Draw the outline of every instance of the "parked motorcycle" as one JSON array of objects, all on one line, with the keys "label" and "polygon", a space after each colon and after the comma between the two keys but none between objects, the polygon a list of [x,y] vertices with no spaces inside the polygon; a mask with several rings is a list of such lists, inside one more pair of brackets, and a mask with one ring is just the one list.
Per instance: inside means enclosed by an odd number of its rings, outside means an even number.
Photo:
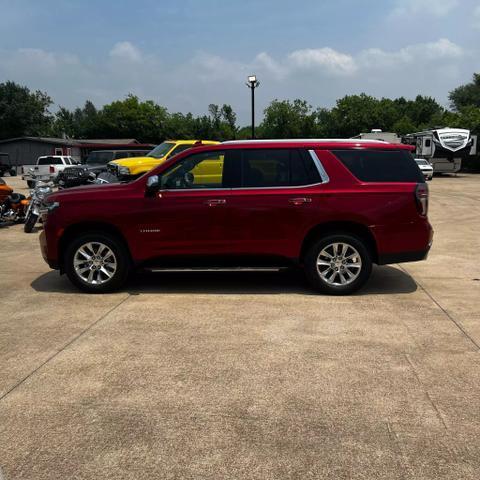
[{"label": "parked motorcycle", "polygon": [[0,180],[0,223],[21,223],[24,219],[29,202],[23,194],[14,193],[12,188],[7,185],[1,178]]},{"label": "parked motorcycle", "polygon": [[49,194],[53,192],[53,182],[44,182],[36,179],[34,175],[31,175],[35,184],[34,188],[30,192],[29,204],[25,216],[24,233],[31,233],[38,220],[46,198]]}]

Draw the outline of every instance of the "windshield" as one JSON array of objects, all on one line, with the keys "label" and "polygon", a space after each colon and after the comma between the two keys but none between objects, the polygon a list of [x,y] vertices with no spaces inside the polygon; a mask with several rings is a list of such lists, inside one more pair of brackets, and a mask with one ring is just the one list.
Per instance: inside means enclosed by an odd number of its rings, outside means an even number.
[{"label": "windshield", "polygon": [[112,152],[103,152],[98,151],[94,152],[91,152],[88,156],[84,162],[86,164],[102,164],[102,165],[106,164],[110,161],[112,160]]},{"label": "windshield", "polygon": [[425,160],[419,159],[415,159],[416,163],[419,165],[428,165],[428,162]]},{"label": "windshield", "polygon": [[152,150],[147,156],[149,157],[153,157],[159,159],[164,157],[168,152],[175,144],[173,143],[167,142],[163,142]]}]

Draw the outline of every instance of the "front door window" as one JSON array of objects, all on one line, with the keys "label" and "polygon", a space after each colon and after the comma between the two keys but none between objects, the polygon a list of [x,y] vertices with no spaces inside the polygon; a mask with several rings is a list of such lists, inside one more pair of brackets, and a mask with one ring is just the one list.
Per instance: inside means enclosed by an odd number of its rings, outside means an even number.
[{"label": "front door window", "polygon": [[188,156],[177,163],[170,169],[161,176],[161,189],[171,190],[194,189],[225,188],[223,171],[224,169],[224,152],[220,151],[199,153]]}]

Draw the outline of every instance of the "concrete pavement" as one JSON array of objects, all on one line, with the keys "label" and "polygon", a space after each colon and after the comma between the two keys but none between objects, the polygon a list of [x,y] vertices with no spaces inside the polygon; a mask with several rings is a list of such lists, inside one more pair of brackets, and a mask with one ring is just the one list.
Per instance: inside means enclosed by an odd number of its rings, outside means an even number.
[{"label": "concrete pavement", "polygon": [[0,467],[5,479],[152,479],[296,479],[311,478],[346,479],[478,479],[480,471],[480,265],[477,260],[480,243],[480,176],[438,177],[431,182],[430,218],[435,229],[434,245],[428,261],[377,268],[367,288],[353,297],[328,297],[314,294],[297,273],[165,273],[137,275],[124,292],[100,296],[81,295],[58,272],[50,272],[40,255],[36,233],[27,236],[19,225],[0,229]]}]

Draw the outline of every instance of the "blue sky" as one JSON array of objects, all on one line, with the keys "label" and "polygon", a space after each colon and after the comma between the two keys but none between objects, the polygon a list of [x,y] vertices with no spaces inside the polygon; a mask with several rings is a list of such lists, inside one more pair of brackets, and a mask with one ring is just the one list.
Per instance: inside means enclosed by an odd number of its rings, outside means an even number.
[{"label": "blue sky", "polygon": [[274,98],[303,98],[315,106],[330,106],[342,95],[363,92],[378,96],[413,96],[419,93],[436,97],[441,103],[446,104],[449,90],[462,83],[469,81],[474,71],[480,71],[480,0],[296,0],[176,0],[96,0],[0,0],[0,82],[9,79],[47,91],[58,105],[74,107],[89,99],[100,105],[132,92],[144,99],[153,99],[174,111],[205,113],[209,103],[230,103],[237,112],[241,123],[248,123],[248,91],[244,84],[245,75],[256,72],[261,82],[257,97],[260,111]]}]

